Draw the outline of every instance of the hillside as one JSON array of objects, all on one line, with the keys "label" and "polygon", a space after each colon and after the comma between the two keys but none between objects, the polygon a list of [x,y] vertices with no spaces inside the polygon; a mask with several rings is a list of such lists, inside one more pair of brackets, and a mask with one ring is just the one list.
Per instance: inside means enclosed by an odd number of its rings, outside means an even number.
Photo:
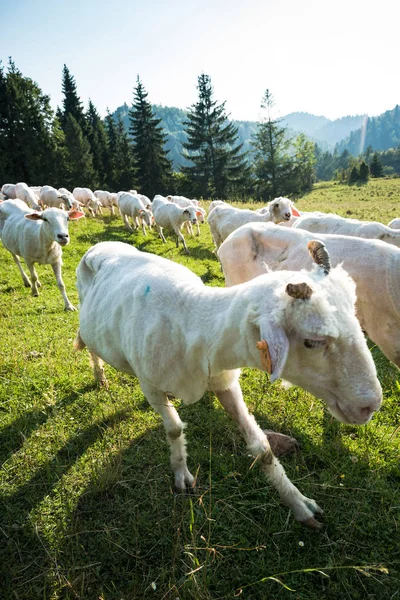
[{"label": "hillside", "polygon": [[[348,116],[333,120],[303,112],[290,113],[281,119],[281,125],[287,128],[289,137],[295,137],[300,133],[304,133],[324,150],[333,151],[337,145],[340,153],[347,148],[351,154],[358,155],[362,136],[362,126],[367,122],[367,133],[364,148],[371,145],[374,150],[383,150],[400,145],[400,110],[397,105],[394,110],[385,112],[379,117],[369,118],[365,115]],[[153,105],[154,115],[162,120],[162,125],[168,137],[166,147],[175,170],[189,162],[181,155],[182,143],[187,140],[184,123],[187,115],[185,110],[178,108],[159,105]],[[251,140],[257,129],[257,123],[253,121],[233,121],[238,129],[238,141],[243,144],[243,151],[251,151]],[[120,115],[127,131],[129,127],[129,108],[126,103],[115,110],[114,117]]]}]

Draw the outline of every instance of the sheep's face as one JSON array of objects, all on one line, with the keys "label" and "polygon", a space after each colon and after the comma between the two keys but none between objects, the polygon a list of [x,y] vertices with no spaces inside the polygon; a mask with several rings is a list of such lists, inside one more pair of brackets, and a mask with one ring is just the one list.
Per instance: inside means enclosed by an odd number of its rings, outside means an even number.
[{"label": "sheep's face", "polygon": [[197,216],[195,207],[188,207],[184,210],[183,214],[186,218],[188,220],[193,224],[197,224]]},{"label": "sheep's face", "polygon": [[140,210],[139,215],[144,222],[147,226],[151,227],[153,220],[153,216],[150,211],[146,210]]},{"label": "sheep's face", "polygon": [[[379,409],[382,396],[382,391],[376,375],[375,366],[359,324],[356,318],[354,306],[355,300],[354,283],[341,268],[337,267],[326,278],[318,273],[313,278],[304,273],[291,274],[291,280],[277,291],[283,310],[281,318],[283,327],[278,331],[279,343],[276,344],[277,334],[273,327],[264,333],[261,325],[261,334],[271,348],[267,335],[271,335],[272,349],[272,380],[280,377],[300,386],[319,398],[324,400],[333,416],[344,423],[363,424],[369,421],[374,411]],[[274,372],[280,359],[280,372]]]},{"label": "sheep's face", "polygon": [[275,224],[283,221],[287,221],[291,218],[292,214],[292,209],[293,203],[287,198],[280,197],[272,201],[269,205],[269,210],[271,214],[272,220]]},{"label": "sheep's face", "polygon": [[42,221],[46,236],[56,242],[61,246],[66,246],[70,241],[68,229],[68,220],[76,220],[84,217],[84,213],[73,209],[68,212],[55,208],[49,208],[41,213],[34,213],[26,214],[25,218],[36,221]]}]

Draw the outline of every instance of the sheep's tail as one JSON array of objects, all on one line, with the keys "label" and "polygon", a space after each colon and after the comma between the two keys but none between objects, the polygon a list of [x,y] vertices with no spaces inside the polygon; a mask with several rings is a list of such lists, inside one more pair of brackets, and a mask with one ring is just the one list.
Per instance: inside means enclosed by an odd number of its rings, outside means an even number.
[{"label": "sheep's tail", "polygon": [[83,350],[86,346],[80,335],[80,330],[78,329],[76,336],[73,343],[73,347],[75,351],[79,351]]}]

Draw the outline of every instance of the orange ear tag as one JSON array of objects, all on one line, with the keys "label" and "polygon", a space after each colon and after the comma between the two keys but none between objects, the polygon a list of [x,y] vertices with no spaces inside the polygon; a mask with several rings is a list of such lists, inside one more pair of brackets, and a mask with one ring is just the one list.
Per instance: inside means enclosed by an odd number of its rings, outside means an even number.
[{"label": "orange ear tag", "polygon": [[256,346],[260,353],[260,356],[262,368],[264,370],[270,374],[272,373],[272,363],[269,351],[268,344],[266,340],[261,340],[256,343]]}]

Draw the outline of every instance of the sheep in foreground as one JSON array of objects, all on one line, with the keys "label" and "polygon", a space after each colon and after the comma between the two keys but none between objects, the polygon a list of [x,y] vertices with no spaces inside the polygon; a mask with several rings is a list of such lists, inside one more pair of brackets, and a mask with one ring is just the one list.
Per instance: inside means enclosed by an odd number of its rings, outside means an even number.
[{"label": "sheep in foreground", "polygon": [[287,221],[291,218],[292,214],[298,214],[291,200],[282,197],[271,201],[268,205],[268,212],[261,214],[253,210],[245,209],[241,209],[224,205],[218,205],[208,214],[208,220],[215,245],[217,249],[228,236],[228,235],[241,226],[250,222],[271,222],[278,223],[282,221]]},{"label": "sheep in foreground", "polygon": [[[80,219],[85,214],[74,210],[68,212],[55,208],[49,208],[42,212],[36,212],[27,207],[22,200],[9,200],[0,204],[0,235],[4,246],[11,254],[21,274],[24,285],[31,288],[33,297],[39,295],[38,287],[41,285],[34,267],[34,263],[51,265],[56,278],[57,284],[63,298],[66,310],[76,310],[68,299],[61,273],[62,259],[62,248],[69,243],[68,221]],[[31,274],[32,283],[21,266],[20,257],[23,258]]]},{"label": "sheep in foreground", "polygon": [[179,240],[181,240],[187,255],[189,252],[185,240],[181,232],[181,228],[184,222],[188,221],[196,226],[197,222],[196,208],[193,206],[189,206],[185,208],[180,207],[161,195],[156,195],[153,200],[152,207],[157,229],[163,242],[166,243],[165,237],[163,233],[163,229],[172,229],[176,235],[176,247],[179,247]]},{"label": "sheep in foreground", "polygon": [[24,202],[27,206],[36,210],[42,210],[38,202],[39,200],[35,193],[30,189],[26,183],[20,182],[15,185],[15,192],[16,198]]},{"label": "sheep in foreground", "polygon": [[151,228],[153,216],[151,212],[145,208],[145,206],[139,196],[128,192],[120,192],[118,195],[118,205],[126,227],[129,231],[133,231],[128,219],[131,218],[136,231],[139,227],[139,218],[141,221],[141,226],[144,235],[147,235],[146,230],[146,225]]},{"label": "sheep in foreground", "polygon": [[333,214],[313,214],[300,217],[293,225],[293,228],[304,229],[316,233],[338,234],[339,235],[360,237],[364,238],[381,240],[393,245],[400,247],[400,232],[378,222],[361,221],[356,219],[349,219]]},{"label": "sheep in foreground", "polygon": [[[381,241],[331,234],[318,234],[318,238],[326,245],[333,265],[342,264],[357,285],[357,298],[356,313],[362,327],[373,342],[377,344],[389,359],[400,368],[400,249]],[[218,254],[224,273],[227,285],[235,285],[251,279],[267,271],[299,270],[310,267],[310,258],[305,248],[307,243],[315,237],[313,233],[296,228],[288,229],[270,224],[253,223],[243,226],[231,234],[220,247]]]},{"label": "sheep in foreground", "polygon": [[400,218],[394,218],[393,220],[389,222],[388,227],[392,228],[393,229],[400,229]]},{"label": "sheep in foreground", "polygon": [[380,405],[382,393],[373,361],[354,311],[355,284],[342,268],[329,269],[329,259],[322,244],[314,242],[309,245],[318,264],[310,273],[285,272],[265,274],[241,285],[225,288],[208,287],[193,273],[183,266],[158,256],[142,252],[122,242],[104,242],[95,245],[86,252],[77,269],[77,284],[81,306],[79,330],[74,343],[76,349],[88,348],[91,353],[94,372],[100,383],[106,385],[103,361],[124,372],[136,376],[149,403],[163,418],[171,453],[171,463],[177,488],[182,491],[194,485],[194,479],[187,467],[183,424],[168,397],[173,396],[188,404],[198,401],[207,390],[213,391],[225,409],[237,423],[251,453],[255,457],[272,485],[277,489],[284,504],[292,509],[296,520],[310,527],[320,527],[315,517],[322,511],[314,500],[307,498],[291,483],[271,449],[269,441],[247,409],[239,383],[240,368],[247,366],[268,372],[272,382],[281,377],[291,380],[327,402],[330,412],[342,422],[355,424],[366,424]]}]

